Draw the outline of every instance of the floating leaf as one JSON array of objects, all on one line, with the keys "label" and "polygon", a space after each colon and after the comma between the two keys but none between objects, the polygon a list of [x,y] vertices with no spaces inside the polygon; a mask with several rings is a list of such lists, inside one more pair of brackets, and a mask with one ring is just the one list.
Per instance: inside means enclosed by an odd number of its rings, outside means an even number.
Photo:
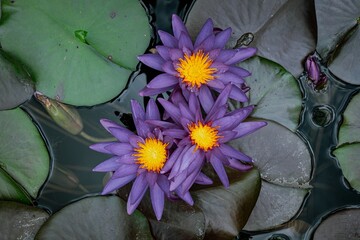
[{"label": "floating leaf", "polygon": [[331,239],[342,240],[359,239],[360,233],[360,209],[344,209],[346,210],[339,211],[331,215],[324,220],[319,226],[316,230],[313,237],[314,240]]},{"label": "floating leaf", "polygon": [[[316,48],[317,52],[321,55],[323,59],[327,60],[331,56],[329,56],[335,49],[341,45],[348,36],[354,29],[358,28],[358,23],[360,15],[360,2],[355,0],[346,0],[342,1],[330,0],[316,0],[315,3],[316,11],[318,39]],[[355,50],[356,52],[358,49],[353,48],[350,55],[356,56]],[[352,42],[357,40],[353,38],[351,41]]]},{"label": "floating leaf", "polygon": [[243,230],[252,231],[258,231],[273,228],[287,222],[296,215],[300,208],[308,191],[306,189],[292,188],[283,187],[275,184],[267,183],[266,181],[262,181],[262,184],[260,194],[258,200],[254,209],[252,212],[248,221]]},{"label": "floating leaf", "polygon": [[339,133],[339,139],[338,144],[339,146],[346,143],[360,142],[360,121],[359,123],[360,115],[360,94],[357,94],[352,98],[347,107],[344,113],[343,118],[343,122],[340,128]]},{"label": "floating leaf", "polygon": [[41,228],[36,237],[36,239],[71,239],[75,237],[79,239],[153,239],[146,219],[139,211],[135,211],[130,217],[126,211],[126,202],[115,196],[105,197],[99,196],[86,198],[65,207],[51,217]]},{"label": "floating leaf", "polygon": [[34,91],[33,88],[33,84],[28,75],[22,68],[18,66],[14,63],[10,61],[9,57],[0,49],[0,106],[0,110],[13,108],[16,107],[27,100],[30,99]]},{"label": "floating leaf", "polygon": [[353,188],[360,192],[360,174],[359,176],[360,170],[360,142],[358,143],[351,144],[349,145],[345,145],[340,147],[334,151],[334,154],[337,158],[340,164],[343,174],[347,180]]},{"label": "floating leaf", "polygon": [[242,63],[241,66],[250,71],[253,74],[245,80],[251,89],[249,92],[249,105],[256,105],[254,112],[252,114],[253,117],[266,119],[275,121],[294,131],[296,130],[300,117],[302,102],[302,98],[300,89],[297,80],[282,67],[276,63],[260,57],[254,57],[247,61]]},{"label": "floating leaf", "polygon": [[76,105],[93,105],[107,101],[117,96],[126,85],[130,74],[138,62],[136,56],[144,52],[148,45],[150,37],[150,30],[146,13],[139,1],[125,0],[118,1],[112,0],[105,3],[97,1],[89,2],[84,0],[76,1],[16,0],[18,1],[4,1],[3,6],[3,12],[6,17],[2,19],[0,29],[0,41],[4,50],[10,52],[31,69],[32,75],[36,81],[36,89],[51,98],[59,100],[65,103]]},{"label": "floating leaf", "polygon": [[[46,179],[49,171],[49,156],[43,140],[40,134],[26,113],[25,113],[20,109],[10,110],[0,111],[0,164],[2,184],[6,184],[5,187],[0,188],[0,197],[8,199],[9,193],[20,190],[17,189],[25,190],[24,194],[29,195],[34,198],[36,197],[40,188]],[[14,190],[15,185],[17,190]]]},{"label": "floating leaf", "polygon": [[0,226],[0,230],[2,239],[13,239],[30,240],[34,238],[38,230],[48,217],[48,215],[45,211],[35,207],[28,206],[14,202],[0,201],[0,218],[4,220]]},{"label": "floating leaf", "polygon": [[224,29],[228,27],[232,28],[233,32],[229,47],[234,47],[237,41],[242,35],[251,32],[254,36],[254,40],[250,45],[258,48],[258,54],[279,63],[294,75],[298,76],[303,70],[302,62],[308,54],[314,50],[315,46],[315,33],[312,27],[315,25],[314,8],[312,1],[286,0],[279,1],[247,0],[240,1],[236,0],[219,1],[213,0],[197,0],[189,14],[187,21],[187,25],[192,36],[196,36],[201,26],[208,18],[212,18],[216,27]]},{"label": "floating leaf", "polygon": [[310,181],[310,176],[312,168],[311,157],[308,149],[304,142],[295,134],[282,126],[268,120],[267,126],[245,137],[232,141],[231,145],[237,149],[252,157],[254,161],[254,165],[258,167],[263,180],[260,196],[245,228],[247,230],[262,230],[275,227],[290,220],[298,211],[309,188],[308,181]]}]

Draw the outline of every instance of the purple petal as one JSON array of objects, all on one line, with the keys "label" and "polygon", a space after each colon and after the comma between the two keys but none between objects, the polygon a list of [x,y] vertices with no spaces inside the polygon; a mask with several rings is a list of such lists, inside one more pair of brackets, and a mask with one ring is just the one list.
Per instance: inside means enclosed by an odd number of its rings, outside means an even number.
[{"label": "purple petal", "polygon": [[196,52],[200,50],[201,50],[206,53],[213,49],[215,41],[215,37],[212,33],[211,35],[207,37],[204,41],[200,43],[196,49],[194,49],[194,52]]},{"label": "purple petal", "polygon": [[109,151],[113,154],[120,156],[128,154],[133,152],[133,147],[128,143],[114,143],[105,147],[105,149]]},{"label": "purple petal", "polygon": [[133,118],[135,120],[137,119],[141,120],[145,120],[145,112],[141,105],[135,100],[131,100],[131,106]]},{"label": "purple petal", "polygon": [[146,173],[146,179],[150,187],[154,186],[155,182],[156,183],[158,175],[157,173],[149,171],[149,172]]},{"label": "purple petal", "polygon": [[213,105],[214,103],[214,99],[210,90],[206,85],[202,85],[200,88],[199,94],[199,98],[201,105],[206,113],[208,113]]},{"label": "purple petal", "polygon": [[211,59],[213,61],[217,58],[221,51],[220,49],[213,49],[208,52],[209,56],[208,55],[209,59]]},{"label": "purple petal", "polygon": [[170,34],[164,31],[160,30],[159,29],[158,33],[161,40],[164,46],[171,48],[173,48],[177,47],[177,44],[178,42],[176,38]]},{"label": "purple petal", "polygon": [[236,132],[237,132],[235,138],[239,138],[247,135],[267,125],[267,123],[265,122],[244,122],[240,124],[239,125],[239,126],[232,130]]},{"label": "purple petal", "polygon": [[134,133],[127,129],[122,127],[123,128],[117,128],[119,127],[113,128],[115,127],[110,127],[109,126],[108,131],[121,142],[128,142],[129,137],[135,135]]},{"label": "purple petal", "polygon": [[179,172],[182,172],[186,170],[189,166],[191,164],[195,161],[200,161],[201,159],[200,151],[199,150],[195,150],[195,145],[191,146],[186,153],[182,156],[182,160],[180,165]]},{"label": "purple petal", "polygon": [[117,162],[124,164],[134,164],[135,162],[135,156],[134,158],[133,153],[128,154],[124,155],[120,157],[119,156]]},{"label": "purple petal", "polygon": [[253,110],[253,106],[249,106],[247,107],[241,108],[234,111],[228,114],[224,117],[218,119],[214,121],[213,122],[213,126],[217,126],[219,127],[219,131],[232,130],[238,126],[252,111]]},{"label": "purple petal", "polygon": [[189,119],[187,120],[191,120],[193,119],[193,115],[194,115],[192,112],[191,113],[189,108],[184,106],[184,104],[180,103],[179,106],[180,113],[182,117]]},{"label": "purple petal", "polygon": [[218,61],[215,62],[214,61],[210,67],[212,68],[216,68],[217,69],[216,73],[219,74],[226,72],[229,68],[229,66],[224,64],[220,62],[216,62]]},{"label": "purple petal", "polygon": [[158,120],[146,120],[146,124],[147,123],[150,125],[167,129],[170,128],[178,128],[178,125],[175,124],[170,122]]},{"label": "purple petal", "polygon": [[242,78],[237,75],[230,72],[224,72],[226,73],[219,74],[215,74],[216,79],[221,81],[225,84],[232,83],[237,84],[241,84],[245,82],[243,78]]},{"label": "purple petal", "polygon": [[177,78],[168,74],[169,73],[164,73],[155,77],[155,78],[151,80],[147,86],[149,88],[157,89],[162,88],[166,88],[170,87],[173,88],[179,82]]},{"label": "purple petal", "polygon": [[224,131],[220,132],[220,134],[222,137],[217,141],[220,143],[225,143],[230,141],[234,139],[235,139],[235,137],[237,133],[238,132],[232,131]]},{"label": "purple petal", "polygon": [[182,147],[178,147],[171,155],[166,162],[160,172],[162,174],[163,174],[169,171],[173,166],[176,161],[178,161],[178,159],[184,148]]},{"label": "purple petal", "polygon": [[[190,94],[189,99],[189,110],[195,115],[201,112],[200,108],[200,104],[195,94]],[[189,118],[192,119],[194,118]]]},{"label": "purple petal", "polygon": [[105,147],[107,147],[113,144],[118,143],[116,142],[104,142],[102,143],[97,143],[89,146],[89,148],[95,151],[108,154],[112,154],[112,152]]},{"label": "purple petal", "polygon": [[177,139],[182,139],[186,137],[188,134],[185,130],[181,129],[167,129],[163,131],[163,134],[167,136],[171,136],[169,137]]},{"label": "purple petal", "polygon": [[200,168],[201,169],[200,167],[197,171],[193,171],[186,179],[181,186],[181,193],[183,194],[189,191],[192,186],[194,183],[196,179],[200,172]]},{"label": "purple petal", "polygon": [[188,35],[188,32],[182,20],[177,15],[173,14],[172,17],[172,27],[174,35],[176,39],[179,39],[182,32],[183,32]]},{"label": "purple petal", "polygon": [[219,80],[215,79],[214,80],[208,81],[207,84],[210,88],[211,87],[217,89],[221,89],[225,88],[225,87],[224,83]]},{"label": "purple petal", "polygon": [[173,88],[173,87],[169,86],[171,87],[161,88],[152,88],[144,87],[139,93],[140,96],[153,96],[167,91]]},{"label": "purple petal", "polygon": [[133,148],[137,148],[139,147],[138,143],[144,143],[144,139],[139,136],[135,135],[131,136],[130,135],[128,142],[129,140],[129,142]]},{"label": "purple petal", "polygon": [[197,121],[193,121],[183,117],[180,118],[180,123],[184,130],[185,129],[187,132],[188,130],[188,125],[194,122],[195,122]]},{"label": "purple petal", "polygon": [[183,103],[185,106],[187,103],[187,102],[182,94],[182,90],[178,87],[176,87],[171,94],[169,98],[171,102],[177,105],[180,105],[178,104]]},{"label": "purple petal", "polygon": [[154,99],[150,99],[147,105],[145,113],[145,119],[150,120],[160,120],[160,115],[159,110],[156,104]]},{"label": "purple petal", "polygon": [[133,175],[136,174],[139,167],[139,165],[135,164],[122,164],[115,172],[112,177],[113,179],[118,178],[122,178],[129,175]]},{"label": "purple petal", "polygon": [[200,172],[197,177],[195,181],[196,184],[205,185],[209,185],[213,184],[213,183],[212,179],[211,179],[201,172]]},{"label": "purple petal", "polygon": [[114,171],[119,168],[118,167],[122,165],[122,164],[117,161],[120,158],[117,156],[115,156],[97,165],[92,171],[99,172],[109,172]]},{"label": "purple petal", "polygon": [[229,162],[229,166],[237,170],[242,171],[246,171],[250,170],[253,166],[252,165],[244,164],[240,161],[233,158],[229,158],[228,160]]},{"label": "purple petal", "polygon": [[[231,50],[227,49],[221,51],[216,59],[216,63],[217,62],[225,63],[226,62],[235,56],[236,51],[235,50]],[[227,63],[226,65],[228,65]]]},{"label": "purple petal", "polygon": [[[108,130],[110,127],[115,128],[127,129],[122,126],[110,120],[106,119],[100,119],[100,122],[103,127],[108,131],[111,132]],[[129,132],[131,132],[130,130]]]},{"label": "purple petal", "polygon": [[170,192],[169,187],[170,189],[170,183],[166,176],[161,174],[158,176],[157,183],[164,193],[169,197],[170,197]]},{"label": "purple petal", "polygon": [[247,102],[248,100],[248,98],[244,92],[238,87],[234,85],[233,86],[230,93],[229,98],[231,98],[240,102]]},{"label": "purple petal", "polygon": [[170,60],[170,57],[169,48],[165,46],[159,45],[155,47],[157,48],[156,49],[159,55],[166,61]]},{"label": "purple petal", "polygon": [[250,157],[228,145],[224,144],[220,144],[219,148],[222,153],[226,156],[244,161],[245,162],[252,162],[252,159]]},{"label": "purple petal", "polygon": [[219,96],[217,98],[213,106],[210,110],[207,116],[207,118],[211,118],[211,115],[215,114],[219,109],[219,108],[227,103],[228,97],[231,91],[232,85],[230,84],[228,84],[221,92]]},{"label": "purple petal", "polygon": [[[172,61],[178,61],[180,59],[184,58],[184,52],[177,48],[173,48],[175,49],[170,49],[169,51],[170,57]],[[176,65],[175,68],[177,67]]]},{"label": "purple petal", "polygon": [[248,71],[240,67],[234,66],[230,66],[228,71],[233,73],[241,77],[247,77],[251,75],[252,74]]},{"label": "purple petal", "polygon": [[164,71],[162,70],[162,66],[165,62],[165,61],[159,54],[145,54],[137,57],[139,61],[140,61],[146,65],[150,67],[159,71]]},{"label": "purple petal", "polygon": [[183,172],[181,173],[175,177],[173,179],[170,183],[170,191],[174,191],[174,190],[179,187],[178,186],[182,184],[187,177],[187,172]]},{"label": "purple petal", "polygon": [[151,188],[150,186],[150,195],[153,209],[155,213],[157,220],[159,220],[161,219],[164,207],[164,193],[160,187],[159,188],[158,184],[154,184]]},{"label": "purple petal", "polygon": [[180,173],[179,171],[181,164],[182,160],[183,162],[183,157],[185,153],[189,150],[190,146],[186,146],[182,148],[182,150],[177,158],[177,159],[173,165],[172,169],[168,177],[169,180],[173,179],[176,176]]},{"label": "purple petal", "polygon": [[224,167],[223,164],[220,159],[218,159],[213,153],[210,158],[210,162],[221,181],[226,188],[229,187],[229,180]]},{"label": "purple petal", "polygon": [[254,105],[248,105],[250,106],[243,107],[235,110],[226,114],[226,116],[236,116],[242,120],[239,121],[242,121],[249,116],[254,109]]},{"label": "purple petal", "polygon": [[247,48],[240,48],[236,49],[236,52],[234,56],[230,59],[225,62],[225,64],[230,64],[228,65],[234,64],[249,58],[255,55],[255,54],[257,50],[258,49],[249,47]]},{"label": "purple petal", "polygon": [[230,28],[228,28],[222,31],[217,34],[216,35],[214,46],[214,48],[220,48],[220,49],[224,48],[231,35],[232,31],[232,29]]},{"label": "purple petal", "polygon": [[138,201],[137,200],[142,198],[144,195],[148,187],[148,183],[146,179],[146,173],[145,173],[138,175],[133,184],[131,189],[128,201],[131,204],[133,204]]},{"label": "purple petal", "polygon": [[158,100],[162,106],[163,106],[165,110],[170,116],[173,120],[173,121],[178,122],[181,116],[180,111],[175,105],[168,101],[160,98]]},{"label": "purple petal", "polygon": [[105,186],[101,194],[104,195],[109,193],[115,190],[119,189],[125,185],[130,182],[135,178],[136,178],[136,174],[132,174],[134,175],[129,175],[125,177],[113,179],[110,179],[106,185]]},{"label": "purple petal", "polygon": [[209,18],[205,23],[202,28],[198,34],[198,35],[195,42],[194,46],[196,49],[198,45],[205,40],[208,36],[213,34],[213,23],[211,19]]},{"label": "purple petal", "polygon": [[187,33],[183,32],[182,32],[179,39],[178,45],[179,49],[187,49],[192,50],[193,48],[192,42],[190,37]]},{"label": "purple petal", "polygon": [[168,74],[172,76],[177,76],[178,74],[178,73],[175,69],[172,61],[168,61],[164,63],[163,67],[163,71]]},{"label": "purple petal", "polygon": [[180,189],[176,189],[176,191],[175,191],[177,195],[187,203],[192,206],[194,203],[193,199],[192,198],[190,193],[188,192],[187,192],[183,194]]}]

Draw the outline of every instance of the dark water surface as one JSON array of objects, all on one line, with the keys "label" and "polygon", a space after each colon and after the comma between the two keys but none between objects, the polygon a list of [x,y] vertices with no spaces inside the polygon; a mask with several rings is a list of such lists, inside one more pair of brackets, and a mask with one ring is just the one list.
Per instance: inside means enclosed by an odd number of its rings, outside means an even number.
[{"label": "dark water surface", "polygon": [[[102,190],[105,174],[91,172],[92,168],[106,159],[106,155],[90,150],[88,146],[101,139],[103,140],[112,137],[100,126],[99,119],[106,118],[116,121],[120,120],[125,124],[131,125],[131,118],[128,114],[130,110],[130,98],[136,98],[141,101],[143,100],[136,94],[146,83],[146,78],[144,74],[138,75],[142,72],[146,72],[148,79],[152,79],[157,73],[143,67],[133,74],[129,82],[129,88],[116,99],[109,103],[89,108],[77,108],[84,123],[84,131],[88,136],[73,135],[69,134],[52,122],[40,104],[33,100],[27,103],[23,107],[32,117],[42,131],[49,147],[52,160],[52,173],[37,200],[37,204],[51,212],[55,212],[69,203],[85,196],[98,194]],[[310,183],[313,187],[302,208],[296,218],[309,224],[308,228],[303,231],[302,239],[310,239],[313,231],[326,215],[337,210],[349,207],[360,207],[360,194],[350,188],[343,176],[336,159],[331,153],[337,143],[338,129],[342,120],[342,114],[351,98],[360,88],[343,83],[328,73],[327,68],[322,69],[327,73],[329,81],[327,89],[322,92],[314,92],[304,78],[300,77],[299,81],[304,93],[304,109],[302,118],[298,131],[308,142],[312,149],[314,157],[314,168],[313,177]],[[155,29],[160,29],[170,32],[171,28],[170,15],[177,12],[183,18],[191,5],[191,1],[177,1],[173,0],[161,1],[154,0],[145,2],[152,23]],[[265,233],[241,233],[238,239],[291,239],[279,228],[277,231]],[[155,37],[153,45],[159,40]]]}]

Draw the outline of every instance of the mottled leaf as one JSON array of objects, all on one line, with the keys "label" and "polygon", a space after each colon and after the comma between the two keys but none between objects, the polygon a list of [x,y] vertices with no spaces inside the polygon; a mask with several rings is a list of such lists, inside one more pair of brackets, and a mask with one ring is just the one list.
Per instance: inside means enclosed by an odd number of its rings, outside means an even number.
[{"label": "mottled leaf", "polygon": [[260,57],[255,57],[241,64],[241,66],[250,71],[252,75],[248,77],[246,83],[250,86],[249,97],[249,105],[256,105],[255,109],[251,116],[258,118],[261,118],[274,121],[283,125],[291,130],[295,131],[298,125],[302,104],[302,95],[297,80],[282,67],[276,63]]},{"label": "mottled leaf", "polygon": [[194,38],[207,18],[212,18],[216,27],[223,29],[231,27],[233,31],[229,46],[234,47],[238,39],[244,34],[251,32],[254,36],[254,40],[250,45],[258,48],[258,54],[279,63],[294,75],[297,76],[303,71],[302,62],[305,57],[315,49],[315,22],[314,7],[312,1],[286,0],[277,1],[251,0],[245,0],[241,1],[235,0],[220,1],[212,0],[197,0],[190,12],[187,20],[187,24],[190,33]]},{"label": "mottled leaf", "polygon": [[357,94],[352,98],[344,112],[342,125],[341,126],[339,132],[339,136],[338,145],[343,145],[341,144],[347,143],[360,142],[360,121],[359,123],[360,115],[360,94]]},{"label": "mottled leaf", "polygon": [[98,1],[89,2],[84,0],[79,1],[63,0],[52,1],[40,0],[22,0],[12,1],[8,0],[2,4],[4,16],[0,23],[0,41],[4,50],[10,52],[19,59],[29,68],[36,83],[36,89],[51,98],[59,100],[65,103],[76,105],[93,105],[110,100],[119,94],[126,85],[130,74],[138,62],[136,56],[144,52],[148,45],[150,37],[150,30],[146,13],[139,1],[125,0],[117,1],[113,0],[104,2]]},{"label": "mottled leaf", "polygon": [[30,99],[34,91],[33,87],[33,83],[30,79],[28,74],[19,66],[12,62],[8,56],[0,49],[0,110],[13,108],[16,107],[27,100]]},{"label": "mottled leaf", "polygon": [[285,187],[278,185],[262,181],[261,191],[259,197],[246,225],[245,224],[244,230],[253,231],[258,231],[273,228],[287,222],[296,215],[300,208],[308,191],[307,189],[293,188]]},{"label": "mottled leaf", "polygon": [[360,141],[359,143],[355,143],[348,145],[344,145],[335,150],[334,153],[338,160],[344,176],[353,188],[360,192],[360,174],[359,176],[360,170]]},{"label": "mottled leaf", "polygon": [[1,239],[6,239],[33,240],[38,230],[41,226],[48,218],[48,214],[43,210],[39,208],[28,206],[14,202],[0,201],[0,219],[6,220],[0,225]]},{"label": "mottled leaf", "polygon": [[135,211],[130,217],[126,211],[126,202],[115,196],[105,197],[99,196],[86,198],[65,207],[51,217],[41,228],[36,237],[36,239],[72,239],[75,237],[78,239],[102,239],[107,240],[114,239],[152,239],[147,220],[139,211]]},{"label": "mottled leaf", "polygon": [[17,188],[34,198],[36,197],[40,188],[48,176],[49,168],[49,156],[44,142],[40,134],[27,114],[20,109],[10,110],[0,111],[0,167],[2,171],[7,176],[2,176],[3,182],[6,178],[10,180],[6,183],[10,186],[7,188],[0,188],[0,196],[8,199],[9,192],[6,189],[13,189],[14,182]]},{"label": "mottled leaf", "polygon": [[[316,16],[317,22],[317,26],[318,37],[316,49],[323,59],[327,60],[331,56],[329,56],[335,49],[343,44],[348,34],[352,32],[357,27],[358,23],[358,19],[360,16],[360,2],[356,0],[346,0],[342,1],[332,0],[315,0]],[[358,49],[353,49],[351,50],[355,51]]]},{"label": "mottled leaf", "polygon": [[360,209],[344,209],[346,210],[339,211],[329,216],[324,220],[322,222],[318,227],[315,232],[313,238],[315,240],[332,239],[341,240],[360,239]]}]

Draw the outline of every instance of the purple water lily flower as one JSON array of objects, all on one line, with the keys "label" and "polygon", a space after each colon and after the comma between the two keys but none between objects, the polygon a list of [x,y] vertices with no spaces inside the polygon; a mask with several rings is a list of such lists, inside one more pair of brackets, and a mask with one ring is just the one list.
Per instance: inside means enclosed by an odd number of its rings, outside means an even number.
[{"label": "purple water lily flower", "polygon": [[[163,173],[170,171],[169,177],[170,182],[170,190],[179,189],[180,192],[187,192],[195,181],[201,169],[205,162],[209,162],[213,167],[218,176],[225,187],[229,187],[229,181],[223,165],[242,171],[250,169],[252,165],[243,163],[252,163],[252,159],[246,155],[226,144],[227,142],[247,135],[266,125],[266,122],[242,122],[253,110],[253,106],[238,109],[231,112],[227,112],[227,101],[228,97],[231,92],[232,85],[228,84],[215,101],[205,104],[206,118],[203,117],[202,112],[198,98],[194,94],[190,94],[188,103],[179,91],[173,92],[172,102],[160,98],[159,101],[167,113],[178,127],[176,128],[170,128],[163,131],[163,135],[176,139],[178,148],[176,149],[161,171]],[[158,126],[165,126],[168,122],[156,120],[149,120],[148,123]]]},{"label": "purple water lily flower", "polygon": [[210,92],[209,88],[219,92],[221,92],[229,82],[233,85],[229,97],[242,102],[249,100],[242,89],[244,78],[250,75],[248,71],[242,68],[235,66],[235,64],[248,58],[255,54],[256,48],[224,49],[226,43],[230,37],[232,30],[228,28],[222,31],[218,31],[214,33],[212,20],[208,19],[199,33],[194,43],[192,42],[188,32],[182,21],[177,15],[172,15],[172,24],[174,36],[160,30],[158,33],[164,45],[156,46],[157,53],[153,54],[145,54],[138,57],[139,60],[146,65],[159,71],[164,72],[153,79],[140,93],[141,96],[152,96],[175,88],[179,85],[183,91],[189,91],[201,96],[206,92]]},{"label": "purple water lily flower", "polygon": [[[160,220],[163,212],[165,196],[172,198],[173,196],[170,191],[170,183],[167,176],[160,172],[170,157],[169,152],[173,142],[172,138],[163,135],[160,129],[151,125],[147,124],[146,120],[151,120],[156,121],[160,120],[160,114],[157,106],[154,100],[150,99],[145,112],[137,101],[132,101],[131,103],[134,122],[136,128],[137,134],[107,119],[102,119],[101,124],[119,141],[113,142],[108,142],[91,145],[90,148],[96,151],[114,155],[114,156],[96,166],[92,171],[103,172],[114,172],[104,188],[102,194],[107,194],[122,187],[133,180],[135,180],[132,186],[127,203],[127,210],[130,215],[136,209],[147,190],[149,188],[153,208],[157,219]],[[188,192],[183,192],[175,191],[179,197],[192,205],[193,201]],[[195,181],[204,184],[209,184],[209,179],[201,175]]]},{"label": "purple water lily flower", "polygon": [[327,81],[327,76],[323,73],[321,71],[319,64],[319,60],[316,54],[315,54],[308,56],[308,57],[305,63],[305,68],[308,78],[312,83],[315,88],[315,89],[320,90],[324,88],[325,88]]}]

